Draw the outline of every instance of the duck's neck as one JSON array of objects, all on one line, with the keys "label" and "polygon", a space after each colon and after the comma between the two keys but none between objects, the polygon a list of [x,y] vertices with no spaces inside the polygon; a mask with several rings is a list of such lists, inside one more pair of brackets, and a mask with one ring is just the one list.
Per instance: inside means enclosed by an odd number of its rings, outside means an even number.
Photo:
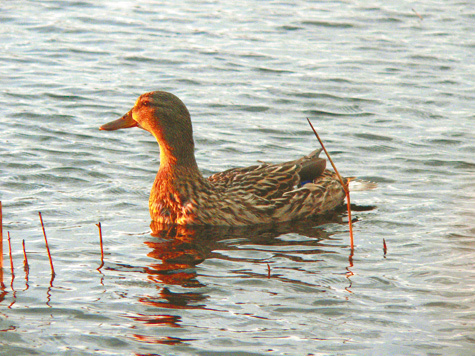
[{"label": "duck's neck", "polygon": [[208,187],[209,183],[200,173],[192,151],[187,157],[177,156],[172,154],[164,148],[161,148],[160,159],[160,167],[158,172],[150,195],[149,206],[152,220],[164,223],[171,224],[182,222],[189,218],[186,212],[187,207],[191,204],[196,204],[196,198],[203,189]]},{"label": "duck's neck", "polygon": [[160,184],[161,188],[172,192],[181,190],[183,183],[191,181],[200,182],[204,180],[199,170],[195,159],[193,147],[184,152],[181,150],[171,150],[168,146],[160,145],[160,167],[157,176],[157,180],[161,181]]},{"label": "duck's neck", "polygon": [[190,173],[195,173],[200,174],[194,155],[194,150],[192,149],[187,152],[181,152],[173,151],[169,148],[162,145],[160,145],[160,170],[165,170],[169,171],[180,170],[190,171]]}]

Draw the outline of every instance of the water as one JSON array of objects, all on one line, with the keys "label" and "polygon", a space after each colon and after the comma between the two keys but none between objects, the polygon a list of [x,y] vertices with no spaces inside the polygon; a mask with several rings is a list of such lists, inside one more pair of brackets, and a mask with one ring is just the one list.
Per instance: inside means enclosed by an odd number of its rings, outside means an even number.
[{"label": "water", "polygon": [[[2,2],[1,6],[0,99],[2,131],[0,150],[0,199],[3,204],[4,231],[11,234],[14,280],[9,267],[8,246],[4,240],[5,261],[3,294],[0,299],[0,354],[9,355],[132,355],[287,355],[330,354],[383,355],[471,355],[475,347],[474,130],[474,11],[470,1],[421,2],[240,2],[235,4],[206,1],[161,4],[151,1],[82,1]],[[326,222],[285,226],[280,230],[208,231],[172,230],[151,237],[147,198],[159,163],[158,147],[151,136],[137,128],[109,133],[99,131],[97,127],[127,112],[141,93],[158,89],[173,92],[187,104],[193,119],[198,164],[205,174],[257,162],[293,159],[318,147],[305,119],[311,118],[342,173],[377,182],[378,190],[352,193],[352,201],[359,206],[376,205],[374,210],[354,212],[356,249],[351,259],[345,214]],[[52,281],[37,211],[42,211],[56,274]],[[105,264],[102,270],[97,226],[100,220],[104,234]],[[30,268],[28,277],[23,270],[22,239],[26,244]]]}]

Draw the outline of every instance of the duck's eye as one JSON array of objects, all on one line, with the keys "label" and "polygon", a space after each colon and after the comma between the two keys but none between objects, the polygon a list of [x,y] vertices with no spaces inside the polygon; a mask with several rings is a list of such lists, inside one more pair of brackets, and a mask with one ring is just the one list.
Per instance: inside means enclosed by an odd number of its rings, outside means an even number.
[{"label": "duck's eye", "polygon": [[139,97],[136,102],[135,105],[135,107],[150,106],[151,103],[149,98],[147,97]]}]

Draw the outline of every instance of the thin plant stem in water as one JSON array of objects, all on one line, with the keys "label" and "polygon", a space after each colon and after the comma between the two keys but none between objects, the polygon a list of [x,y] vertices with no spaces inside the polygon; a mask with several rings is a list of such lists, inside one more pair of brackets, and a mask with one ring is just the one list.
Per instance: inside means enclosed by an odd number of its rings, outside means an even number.
[{"label": "thin plant stem in water", "polygon": [[423,20],[423,18],[413,7],[412,10],[421,21]]},{"label": "thin plant stem in water", "polygon": [[95,225],[98,227],[99,231],[100,244],[101,254],[101,264],[97,269],[99,272],[104,265],[104,257],[103,242],[102,231],[101,224],[99,221],[99,223]]},{"label": "thin plant stem in water", "polygon": [[335,165],[318,134],[311,122],[307,117],[307,120],[320,144],[329,160],[334,170],[337,175],[344,190],[347,200],[348,221],[349,225],[350,238],[350,242],[351,250],[354,251],[354,243],[353,232],[351,212],[351,206],[349,190],[348,186],[348,182],[344,182]]},{"label": "thin plant stem in water", "polygon": [[50,251],[49,246],[47,239],[44,225],[41,212],[39,212],[39,215],[43,232],[46,247],[50,264],[52,274],[53,278],[55,276],[55,272],[54,268]]},{"label": "thin plant stem in water", "polygon": [[14,290],[13,286],[14,278],[15,280],[14,268],[12,252],[11,243],[11,239],[10,232],[7,232],[8,237],[9,255],[10,259],[11,275],[12,276],[11,281],[11,286],[12,290]]},{"label": "thin plant stem in water", "polygon": [[23,238],[22,244],[23,248],[24,262],[23,260],[24,269],[25,271],[29,271],[29,267],[27,255],[26,252],[25,241]]},{"label": "thin plant stem in water", "polygon": [[26,252],[25,241],[23,238],[22,242],[24,259],[23,264],[24,266],[26,286],[25,290],[29,289],[29,267],[27,255]]}]

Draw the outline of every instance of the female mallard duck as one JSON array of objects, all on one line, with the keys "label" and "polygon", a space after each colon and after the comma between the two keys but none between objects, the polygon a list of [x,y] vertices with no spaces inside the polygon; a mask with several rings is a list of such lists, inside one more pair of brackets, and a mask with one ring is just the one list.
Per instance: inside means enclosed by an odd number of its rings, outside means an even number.
[{"label": "female mallard duck", "polygon": [[232,169],[213,175],[206,179],[201,174],[195,160],[190,114],[182,101],[173,94],[161,91],[156,91],[141,95],[131,110],[121,118],[100,127],[101,130],[114,130],[138,126],[154,135],[160,147],[160,166],[150,196],[149,207],[152,220],[159,223],[185,225],[226,225],[231,226],[272,223],[304,219],[331,211],[342,205],[345,197],[344,189],[334,173],[325,169],[326,161],[318,157],[320,150],[296,160],[279,164],[262,164],[249,167]]}]

